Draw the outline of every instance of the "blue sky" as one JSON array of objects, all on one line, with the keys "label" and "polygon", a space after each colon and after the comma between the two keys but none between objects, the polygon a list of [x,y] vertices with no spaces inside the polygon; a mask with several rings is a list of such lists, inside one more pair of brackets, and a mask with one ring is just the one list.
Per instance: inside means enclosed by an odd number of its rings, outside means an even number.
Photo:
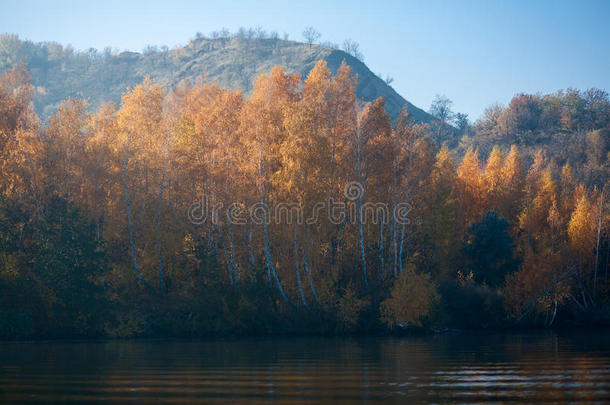
[{"label": "blue sky", "polygon": [[312,25],[322,33],[322,40],[340,43],[349,37],[359,42],[366,63],[373,72],[394,77],[393,88],[417,106],[427,109],[435,94],[444,94],[454,101],[454,111],[468,113],[472,119],[478,118],[486,107],[496,102],[506,104],[514,94],[521,92],[550,92],[569,87],[584,89],[595,86],[610,91],[610,1],[565,1],[561,0],[503,1],[328,1],[180,1],[126,1],[106,0],[102,2],[0,0],[0,32],[9,32],[34,41],[56,41],[79,49],[112,47],[139,51],[148,44],[173,46],[186,43],[197,32],[207,33],[225,27],[235,32],[239,26],[263,28],[289,34],[291,39],[301,39],[304,27]]}]

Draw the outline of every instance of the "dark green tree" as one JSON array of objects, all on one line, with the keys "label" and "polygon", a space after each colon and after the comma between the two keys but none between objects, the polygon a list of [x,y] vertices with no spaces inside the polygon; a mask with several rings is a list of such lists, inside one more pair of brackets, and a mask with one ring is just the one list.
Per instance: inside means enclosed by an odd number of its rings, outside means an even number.
[{"label": "dark green tree", "polygon": [[503,218],[499,217],[495,211],[489,211],[483,215],[480,222],[474,223],[469,227],[467,237],[463,249],[468,268],[473,272],[477,281],[486,283],[491,286],[501,286],[507,274],[516,270],[517,266],[517,262],[513,254],[513,240],[508,231],[509,227],[509,222]]},{"label": "dark green tree", "polygon": [[[100,334],[101,320],[97,318],[103,314],[104,298],[102,288],[96,281],[105,269],[104,252],[95,235],[95,225],[84,217],[66,201],[58,197],[52,197],[40,218],[32,222],[26,247],[27,265],[34,282],[33,288],[44,305],[37,308],[36,321],[38,332],[53,331],[70,335],[87,336]],[[58,332],[56,324],[61,324],[65,327]]]}]

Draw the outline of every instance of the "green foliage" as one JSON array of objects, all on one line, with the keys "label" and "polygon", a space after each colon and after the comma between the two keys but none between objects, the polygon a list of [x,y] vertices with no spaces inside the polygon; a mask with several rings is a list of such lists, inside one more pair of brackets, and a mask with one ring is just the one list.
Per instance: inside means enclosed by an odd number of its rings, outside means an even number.
[{"label": "green foliage", "polygon": [[104,331],[107,336],[114,338],[132,338],[142,336],[145,331],[145,323],[142,317],[132,312],[121,312],[116,314],[116,316],[113,320],[106,322]]},{"label": "green foliage", "polygon": [[[94,227],[63,199],[53,197],[45,208],[44,215],[28,222],[27,227],[20,222],[23,218],[7,216],[6,206],[0,201],[0,216],[3,220],[0,232],[0,289],[2,293],[0,304],[2,336],[27,338],[41,334],[48,337],[56,334],[67,336],[96,336],[101,333],[104,301],[101,288],[94,283],[105,269],[103,250],[94,237]],[[15,205],[10,211],[16,215],[20,210]]]},{"label": "green foliage", "polygon": [[473,281],[462,283],[458,279],[458,283],[444,285],[441,289],[442,301],[442,311],[443,323],[449,327],[465,329],[471,329],[501,327],[506,325],[506,317],[503,307],[503,298],[501,290],[484,285],[479,284]]},{"label": "green foliage", "polygon": [[470,226],[468,230],[468,234],[463,249],[466,260],[467,268],[473,272],[477,281],[483,284],[483,282],[495,287],[502,285],[504,281],[505,276],[517,269],[517,262],[513,254],[514,244],[513,240],[508,231],[509,227],[509,223],[506,219],[501,218],[493,211],[489,211],[483,215],[480,222],[475,223]]},{"label": "green foliage", "polygon": [[32,336],[34,333],[32,314],[31,310],[0,310],[0,339],[12,339],[17,340],[26,339]]}]

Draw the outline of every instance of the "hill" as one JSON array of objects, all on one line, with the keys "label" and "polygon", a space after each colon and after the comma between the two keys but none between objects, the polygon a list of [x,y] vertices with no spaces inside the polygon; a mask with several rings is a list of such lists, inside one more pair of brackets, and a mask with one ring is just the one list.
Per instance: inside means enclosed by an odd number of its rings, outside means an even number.
[{"label": "hill", "polygon": [[383,80],[374,74],[363,62],[343,51],[318,45],[312,45],[276,38],[251,38],[241,35],[214,38],[198,37],[193,39],[185,46],[172,49],[149,47],[141,53],[113,51],[107,48],[102,53],[94,49],[77,52],[71,47],[52,42],[34,43],[10,34],[2,34],[0,38],[0,72],[19,62],[25,63],[31,71],[36,88],[35,107],[40,116],[47,117],[53,113],[61,102],[69,97],[85,97],[94,108],[106,100],[118,103],[124,90],[139,83],[148,75],[155,81],[174,86],[185,80],[194,81],[201,77],[206,81],[214,81],[225,87],[250,92],[255,78],[262,73],[268,72],[275,65],[285,66],[288,71],[300,73],[304,78],[318,60],[325,59],[333,74],[344,60],[358,76],[357,96],[366,101],[372,101],[379,97],[385,97],[388,114],[395,119],[405,105],[412,116],[419,122],[430,122],[435,118],[407,101]]}]

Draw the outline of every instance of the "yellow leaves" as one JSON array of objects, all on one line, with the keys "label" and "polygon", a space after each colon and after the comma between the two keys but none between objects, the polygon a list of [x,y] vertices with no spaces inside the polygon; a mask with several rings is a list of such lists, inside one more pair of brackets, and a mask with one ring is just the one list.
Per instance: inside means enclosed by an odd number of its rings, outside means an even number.
[{"label": "yellow leaves", "polygon": [[455,164],[450,154],[448,147],[445,145],[443,145],[438,153],[436,157],[435,169],[444,174],[449,173],[455,173]]},{"label": "yellow leaves", "polygon": [[[31,78],[24,65],[16,64],[12,69],[8,69],[0,75],[0,188],[10,193],[16,193],[22,196],[34,197],[33,186],[34,180],[32,176],[40,173],[38,165],[42,149],[38,129],[38,121],[32,108],[33,88],[31,84]],[[39,178],[36,182],[42,184]]]},{"label": "yellow leaves", "polygon": [[[19,199],[27,213],[35,203],[43,207],[51,185],[72,182],[66,194],[97,224],[96,235],[106,243],[113,270],[105,275],[109,294],[139,289],[124,248],[130,239],[144,279],[164,281],[177,297],[182,290],[200,294],[202,288],[220,288],[224,263],[234,267],[243,284],[273,265],[291,301],[302,287],[312,310],[318,309],[345,329],[355,328],[370,303],[353,281],[361,281],[362,257],[368,255],[369,275],[375,286],[394,263],[398,272],[406,256],[413,259],[418,249],[437,282],[475,288],[473,273],[455,272],[462,267],[460,251],[467,226],[491,208],[513,223],[518,219],[522,229],[515,229],[523,265],[518,273],[511,276],[506,291],[513,312],[532,301],[575,259],[583,260],[582,268],[590,264],[595,242],[597,203],[566,165],[560,172],[539,152],[525,180],[523,162],[515,145],[508,154],[495,147],[484,164],[475,149],[469,149],[457,169],[448,147],[442,146],[435,159],[427,125],[411,123],[405,111],[393,131],[382,98],[366,105],[355,98],[356,77],[344,62],[333,77],[324,61],[318,61],[301,87],[301,78],[278,67],[258,78],[250,98],[212,83],[183,86],[167,96],[164,88],[147,80],[125,93],[119,110],[110,103],[89,116],[84,100],[69,100],[62,104],[44,131],[39,131],[29,115],[28,83],[15,75],[10,85],[0,82],[0,186],[7,197]],[[232,226],[222,210],[234,202],[250,209],[263,200],[271,208],[275,202],[299,203],[307,220],[317,203],[346,201],[344,187],[358,177],[364,187],[363,203],[385,203],[391,209],[406,201],[414,208],[407,225],[364,223],[360,234],[355,217],[336,221],[320,210],[314,223],[287,224],[275,210],[265,211],[266,228],[254,221]],[[412,263],[402,270],[380,310],[386,325],[422,325],[440,298],[429,274],[416,272]],[[185,212],[203,196],[222,206],[214,223],[210,220],[200,227],[188,222]],[[109,335],[129,336],[140,332],[141,321],[129,314],[108,330]],[[572,281],[566,280],[540,302],[540,311],[567,297]],[[241,314],[255,313],[254,301],[241,297],[236,306]],[[4,276],[13,278],[16,265],[12,257],[3,256]],[[347,204],[348,211],[357,206],[353,201]],[[132,220],[127,221],[127,206]]]},{"label": "yellow leaves", "polygon": [[299,96],[299,87],[301,80],[300,75],[296,74],[290,74],[286,73],[284,68],[276,66],[267,74],[263,74],[258,77],[254,84],[251,100],[255,103],[261,103],[268,108],[273,106],[277,106],[283,108],[285,103],[291,101],[296,101]]},{"label": "yellow leaves", "polygon": [[244,102],[241,93],[222,89],[218,85],[208,83],[188,89],[182,103],[183,115],[177,123],[176,134],[176,146],[180,156],[188,157],[192,161],[197,162],[201,169],[213,173],[224,170],[229,162],[236,163],[242,154],[238,148],[239,129],[241,113]]},{"label": "yellow leaves", "polygon": [[51,136],[62,137],[75,137],[79,135],[84,126],[88,123],[89,117],[87,112],[88,102],[82,99],[69,99],[61,103],[55,114],[50,117],[49,124],[47,127],[47,134]]},{"label": "yellow leaves", "polygon": [[56,113],[50,117],[50,121],[46,129],[45,148],[45,159],[47,163],[47,170],[57,181],[57,191],[65,198],[70,197],[75,200],[81,200],[82,196],[78,194],[85,176],[81,169],[85,166],[89,157],[86,154],[88,143],[92,135],[91,126],[91,118],[87,111],[88,104],[86,100],[78,99],[69,99],[61,103]]},{"label": "yellow leaves", "polygon": [[505,159],[504,163],[499,175],[501,184],[503,185],[502,194],[498,199],[496,208],[500,215],[508,219],[512,219],[516,217],[521,208],[524,189],[524,174],[523,163],[517,147],[513,145]]},{"label": "yellow leaves", "polygon": [[4,155],[0,161],[0,188],[10,195],[17,196],[25,202],[40,194],[43,189],[49,185],[46,181],[47,174],[42,167],[42,160],[44,148],[36,132],[20,128],[15,131],[13,138],[9,139],[4,150]]},{"label": "yellow leaves", "polygon": [[338,69],[330,87],[329,94],[331,101],[331,105],[336,109],[340,116],[344,117],[346,111],[342,111],[341,107],[348,108],[355,102],[355,91],[357,80],[352,74],[351,68],[343,61]]},{"label": "yellow leaves", "polygon": [[491,195],[501,193],[502,189],[504,186],[504,180],[502,176],[502,172],[504,167],[504,163],[505,157],[499,147],[495,146],[488,158],[485,168],[484,177],[486,192]]},{"label": "yellow leaves", "polygon": [[501,173],[502,178],[506,181],[511,191],[518,191],[520,192],[523,185],[523,165],[522,160],[516,145],[512,145],[508,154],[506,157]]},{"label": "yellow leaves", "polygon": [[16,64],[12,69],[8,69],[0,75],[0,156],[7,140],[17,129],[36,129],[37,123],[37,119],[31,107],[31,102],[33,95],[33,88],[30,75],[24,64]]},{"label": "yellow leaves", "polygon": [[457,174],[459,179],[459,188],[460,202],[464,217],[464,228],[481,217],[486,204],[487,191],[484,184],[483,173],[479,159],[478,152],[469,147],[460,165],[457,170]]},{"label": "yellow leaves", "polygon": [[536,155],[527,177],[525,186],[527,193],[524,207],[519,217],[521,231],[521,254],[523,262],[520,271],[508,278],[506,287],[507,307],[512,314],[517,316],[535,300],[540,299],[536,306],[537,312],[554,311],[554,306],[566,300],[575,281],[569,278],[557,284],[552,284],[576,264],[581,273],[582,280],[586,280],[581,272],[591,270],[594,257],[596,230],[595,207],[586,189],[574,180],[570,167],[566,164],[560,171],[547,162],[544,153],[539,151]]},{"label": "yellow leaves", "polygon": [[550,207],[548,215],[547,220],[552,229],[557,229],[560,227],[562,219],[558,209],[556,201],[552,203],[554,204]]},{"label": "yellow leaves", "polygon": [[[458,177],[465,181],[474,182],[478,182],[480,177],[481,171],[478,153],[479,152],[470,147],[467,151],[457,171]],[[475,187],[479,185],[475,183]]]},{"label": "yellow leaves", "polygon": [[400,274],[398,278],[396,279],[392,288],[391,297],[382,302],[381,307],[381,320],[390,328],[397,326],[405,327],[408,326],[421,326],[424,319],[429,316],[433,308],[438,302],[440,298],[435,285],[430,279],[430,275],[416,272],[411,262]]},{"label": "yellow leaves", "polygon": [[392,168],[393,161],[387,157],[392,155],[392,139],[391,137],[392,129],[389,117],[385,111],[385,102],[381,97],[372,103],[368,104],[362,112],[361,128],[362,158],[363,168],[366,176],[370,177],[372,184],[379,183],[387,185],[391,184]]},{"label": "yellow leaves", "polygon": [[570,290],[569,279],[553,284],[553,282],[563,276],[567,269],[561,255],[544,252],[544,254],[534,254],[527,252],[524,256],[524,260],[520,271],[508,275],[506,279],[505,296],[505,307],[510,317],[518,318],[532,303],[536,303],[537,298],[542,300],[534,307],[537,312],[549,311],[551,302],[561,303],[568,298]]},{"label": "yellow leaves", "polygon": [[148,127],[156,124],[161,120],[162,104],[165,93],[162,86],[157,84],[153,84],[149,78],[146,78],[142,84],[138,85],[124,93],[121,100],[121,110],[119,113],[119,124],[127,128],[131,126],[130,123],[145,123]]},{"label": "yellow leaves", "polygon": [[165,93],[161,85],[153,84],[147,77],[143,83],[135,87],[123,95],[120,109],[117,113],[117,129],[114,140],[123,154],[131,159],[137,160],[145,155],[159,153],[162,148],[164,134],[168,129],[163,126],[163,102]]},{"label": "yellow leaves", "polygon": [[557,184],[553,177],[552,173],[550,168],[546,168],[542,173],[542,177],[539,184],[539,194],[545,197],[550,202],[556,201],[557,197]]},{"label": "yellow leaves", "polygon": [[579,200],[572,214],[568,227],[568,234],[570,241],[570,246],[576,256],[582,260],[590,256],[595,246],[595,237],[596,221],[594,209],[591,202],[587,196],[583,195]]},{"label": "yellow leaves", "polygon": [[319,60],[309,73],[305,81],[302,93],[302,97],[305,102],[309,104],[318,105],[325,103],[326,96],[332,81],[332,77],[325,61],[323,60]]},{"label": "yellow leaves", "polygon": [[465,216],[466,226],[474,221],[478,220],[483,213],[488,210],[496,210],[502,217],[513,218],[520,206],[521,192],[523,185],[523,176],[521,159],[516,147],[512,147],[507,157],[497,146],[492,150],[483,168],[476,151],[471,148],[468,149],[458,170],[461,188],[462,209],[466,211]]},{"label": "yellow leaves", "polygon": [[183,118],[188,118],[193,124],[195,133],[201,136],[213,137],[220,133],[235,132],[235,128],[239,125],[240,112],[244,102],[241,92],[235,92],[223,89],[211,82],[188,89],[182,102]]}]

